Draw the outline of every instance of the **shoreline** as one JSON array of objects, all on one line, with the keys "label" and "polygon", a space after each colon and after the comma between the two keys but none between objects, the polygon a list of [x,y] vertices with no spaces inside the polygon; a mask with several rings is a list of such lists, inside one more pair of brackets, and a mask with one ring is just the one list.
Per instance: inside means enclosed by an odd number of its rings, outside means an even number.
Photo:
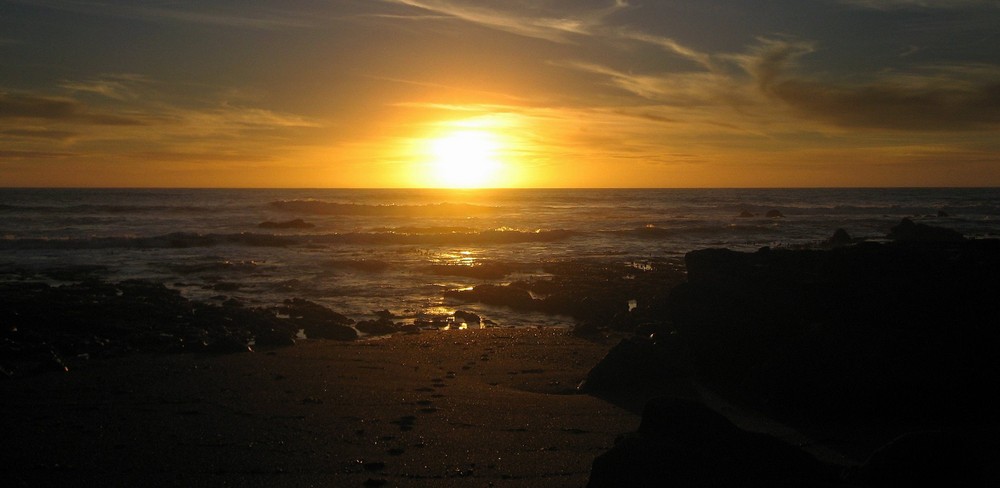
[{"label": "shoreline", "polygon": [[295,346],[244,354],[138,354],[98,360],[69,374],[50,373],[0,382],[5,430],[12,441],[4,444],[5,477],[22,486],[93,483],[104,485],[269,486],[335,485],[340,486],[467,486],[470,482],[500,486],[585,486],[593,459],[612,446],[617,435],[635,429],[640,416],[594,397],[575,393],[575,386],[612,345],[614,341],[581,339],[562,329],[481,329],[398,335],[374,341],[349,342],[310,340]]}]

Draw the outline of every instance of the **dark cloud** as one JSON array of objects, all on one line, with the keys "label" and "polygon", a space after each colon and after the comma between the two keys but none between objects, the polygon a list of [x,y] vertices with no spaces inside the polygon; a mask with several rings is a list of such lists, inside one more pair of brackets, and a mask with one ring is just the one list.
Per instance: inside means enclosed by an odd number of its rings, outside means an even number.
[{"label": "dark cloud", "polygon": [[0,131],[2,135],[15,137],[36,139],[59,140],[68,140],[80,134],[68,131],[41,129],[10,129]]},{"label": "dark cloud", "polygon": [[39,151],[2,150],[0,150],[0,160],[8,159],[17,160],[40,159],[56,159],[72,156],[75,154],[61,152]]},{"label": "dark cloud", "polygon": [[96,112],[90,109],[84,104],[74,99],[23,94],[0,93],[0,119],[37,119],[54,122],[58,121],[89,124],[123,126],[146,125],[141,119],[133,117],[107,113]]},{"label": "dark cloud", "polygon": [[956,131],[979,130],[1000,126],[1000,70],[985,66],[967,68],[957,67],[883,73],[872,81],[865,83],[850,83],[840,79],[830,80],[804,77],[797,72],[797,61],[815,48],[810,44],[792,41],[762,40],[761,46],[743,60],[744,69],[753,76],[762,92],[796,110],[800,115],[847,128],[873,128],[912,131]]},{"label": "dark cloud", "polygon": [[15,95],[0,93],[0,118],[27,118],[50,119],[65,119],[78,116],[82,111],[82,104],[74,100],[59,98],[42,97],[30,95]]},{"label": "dark cloud", "polygon": [[903,86],[891,83],[873,84],[865,86],[841,86],[813,81],[787,80],[767,85],[769,93],[803,113],[845,127],[853,127],[932,131],[973,130],[985,129],[1000,126],[1000,81],[969,87],[949,87],[927,88]]}]

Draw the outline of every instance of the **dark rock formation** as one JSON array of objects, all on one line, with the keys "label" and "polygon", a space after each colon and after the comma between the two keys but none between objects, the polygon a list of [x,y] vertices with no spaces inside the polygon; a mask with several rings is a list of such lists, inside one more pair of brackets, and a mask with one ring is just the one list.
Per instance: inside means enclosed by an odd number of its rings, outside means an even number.
[{"label": "dark rock formation", "polygon": [[283,306],[278,308],[279,312],[289,316],[289,321],[299,328],[303,329],[308,338],[320,339],[353,340],[357,338],[357,331],[351,327],[353,320],[326,307],[304,299],[295,298],[285,301]]},{"label": "dark rock formation", "polygon": [[613,449],[597,457],[593,464],[588,488],[621,487],[716,487],[751,488],[830,486],[838,480],[838,470],[823,464],[801,451],[767,435],[741,430],[724,417],[698,403],[667,397],[659,397],[648,402],[643,411],[641,423],[636,433],[620,437]]},{"label": "dark rock formation", "polygon": [[910,219],[904,218],[899,224],[891,228],[888,238],[896,241],[911,242],[961,242],[966,239],[962,234],[952,229],[930,226],[926,224],[919,223],[915,223]]},{"label": "dark rock formation", "polygon": [[770,218],[785,218],[784,214],[780,211],[775,209],[773,209],[766,212],[765,217]]},{"label": "dark rock formation", "polygon": [[754,217],[754,214],[746,210],[744,210],[740,212],[737,217],[740,218],[750,218]]},{"label": "dark rock formation", "polygon": [[394,315],[388,310],[373,311],[377,318],[376,320],[365,320],[357,322],[353,327],[363,333],[370,335],[388,335],[400,331],[401,327],[393,322]]},{"label": "dark rock formation", "polygon": [[453,315],[455,322],[460,323],[466,323],[470,327],[479,327],[483,321],[479,315],[472,312],[461,310],[457,310]]},{"label": "dark rock formation", "polygon": [[[252,347],[294,345],[297,330],[305,329],[312,338],[354,339],[357,335],[350,319],[317,304],[297,299],[287,301],[282,307],[270,308],[245,307],[241,302],[230,298],[218,305],[191,301],[160,283],[133,280],[116,283],[93,281],[58,286],[29,282],[0,283],[0,367],[4,377],[26,375],[39,372],[69,369],[89,358],[114,356],[132,351],[155,352],[200,352],[223,353],[247,351]],[[279,318],[278,313],[288,314],[289,318]]]},{"label": "dark rock formation", "polygon": [[826,248],[836,247],[840,247],[852,244],[854,241],[844,228],[837,228],[833,235],[822,243],[822,246]]},{"label": "dark rock formation", "polygon": [[976,441],[973,437],[950,431],[922,431],[904,434],[874,452],[864,463],[848,476],[848,480],[859,486],[872,487],[926,486],[971,487],[997,486],[1000,481],[1000,475],[992,464],[1000,454],[1000,450],[997,446]]},{"label": "dark rock formation", "polygon": [[665,340],[644,338],[640,339],[632,338],[622,340],[609,351],[605,358],[592,369],[584,381],[579,385],[579,390],[586,393],[619,392],[641,389],[650,384],[660,384],[681,378],[691,377],[690,364],[686,347],[674,336]]},{"label": "dark rock formation", "polygon": [[[824,250],[786,250],[765,248],[751,254],[713,248],[686,254],[688,278],[652,309],[661,319],[625,344],[617,346],[593,370],[583,390],[613,397],[621,390],[670,391],[680,374],[717,388],[734,401],[751,406],[779,419],[814,426],[850,426],[864,432],[897,433],[931,428],[968,429],[1000,423],[1000,415],[992,407],[992,385],[1000,374],[1000,328],[995,327],[998,313],[996,297],[1000,296],[1000,240],[966,240],[949,231],[904,221],[892,231],[898,241],[887,243],[866,242]],[[876,475],[884,461],[877,457],[856,476],[872,486],[915,486],[894,466],[891,476]],[[964,480],[947,466],[948,480]],[[940,465],[960,463],[941,458]]]},{"label": "dark rock formation", "polygon": [[516,310],[527,311],[537,310],[539,306],[527,290],[513,286],[505,286],[490,284],[476,285],[472,290],[447,291],[444,296],[465,301],[474,301],[491,305],[507,306]]}]

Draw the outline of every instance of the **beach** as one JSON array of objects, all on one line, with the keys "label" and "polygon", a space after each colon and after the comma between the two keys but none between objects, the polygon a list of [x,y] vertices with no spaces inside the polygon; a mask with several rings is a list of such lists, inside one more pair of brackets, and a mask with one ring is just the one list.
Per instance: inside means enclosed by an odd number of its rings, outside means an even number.
[{"label": "beach", "polygon": [[610,338],[577,338],[564,329],[492,329],[432,331],[357,342],[310,340],[288,347],[237,354],[136,354],[94,361],[70,372],[55,372],[0,382],[6,442],[3,448],[5,486],[508,486],[585,487],[594,457],[610,448],[618,435],[636,428],[640,416],[601,399],[576,393],[577,385],[615,342]]}]

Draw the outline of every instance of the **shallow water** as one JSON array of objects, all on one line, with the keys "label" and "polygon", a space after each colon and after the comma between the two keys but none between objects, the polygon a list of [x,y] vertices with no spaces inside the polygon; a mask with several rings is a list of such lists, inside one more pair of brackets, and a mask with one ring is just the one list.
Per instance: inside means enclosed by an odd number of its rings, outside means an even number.
[{"label": "shallow water", "polygon": [[[471,309],[503,325],[567,324],[570,319],[512,312],[499,308],[451,303],[442,298],[445,290],[544,277],[546,264],[578,260],[642,264],[680,258],[693,248],[716,247],[751,250],[764,246],[810,246],[824,240],[841,227],[853,236],[879,240],[903,217],[956,229],[971,237],[1000,237],[1000,189],[846,189],[522,190],[333,190],[237,189],[215,190],[165,189],[0,189],[0,279],[44,279],[55,282],[95,277],[111,280],[139,278],[161,281],[195,299],[230,296],[266,305],[296,296],[320,302],[355,318],[369,317],[372,310],[387,309],[402,317],[451,313],[457,308]],[[285,223],[300,218],[307,226],[261,228],[261,222]],[[771,209],[782,213],[780,218],[764,217]]]}]

